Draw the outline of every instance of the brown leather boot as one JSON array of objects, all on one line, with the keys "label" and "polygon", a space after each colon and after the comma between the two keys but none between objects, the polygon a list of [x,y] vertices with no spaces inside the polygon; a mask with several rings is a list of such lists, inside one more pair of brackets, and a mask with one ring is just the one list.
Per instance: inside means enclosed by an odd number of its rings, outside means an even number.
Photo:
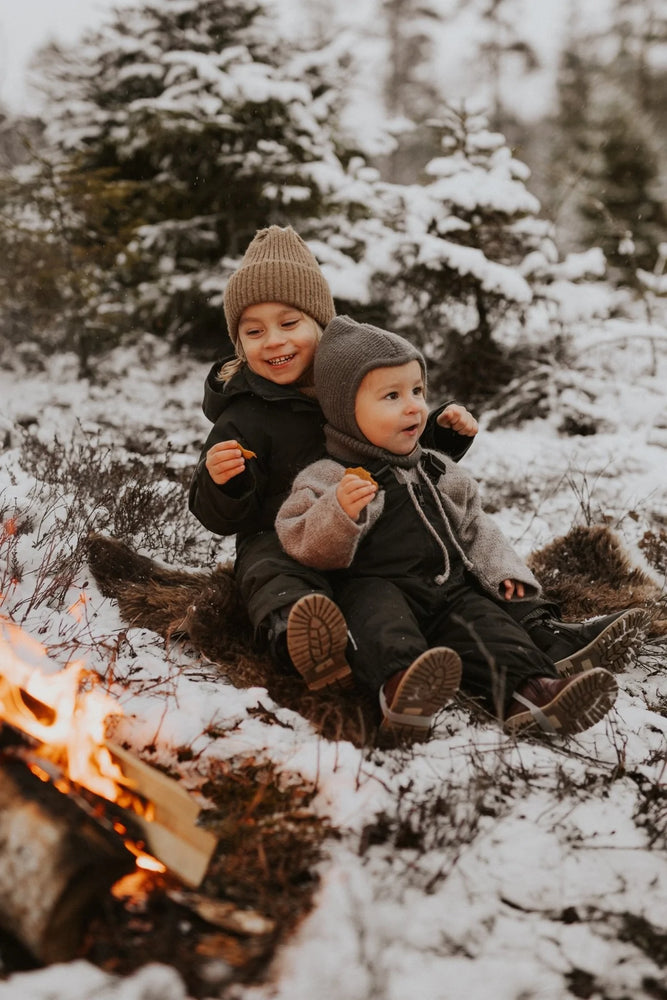
[{"label": "brown leather boot", "polygon": [[346,657],[348,637],[347,626],[343,614],[334,602],[322,593],[313,593],[300,598],[291,608],[287,623],[287,646],[293,665],[303,678],[310,690],[319,690],[335,683],[342,687],[353,687],[353,678]]},{"label": "brown leather boot", "polygon": [[512,704],[504,720],[504,730],[509,733],[514,733],[540,730],[551,735],[570,736],[584,731],[600,721],[614,705],[618,691],[618,687],[615,677],[608,671],[598,667],[568,678],[533,677],[524,683],[514,692]]},{"label": "brown leather boot", "polygon": [[461,680],[461,659],[455,651],[447,647],[434,647],[423,652],[408,668],[393,675],[380,689],[379,696],[383,717],[381,728],[384,732],[391,732],[405,739],[414,741],[427,738],[432,724],[433,716],[451,700],[457,691]]}]

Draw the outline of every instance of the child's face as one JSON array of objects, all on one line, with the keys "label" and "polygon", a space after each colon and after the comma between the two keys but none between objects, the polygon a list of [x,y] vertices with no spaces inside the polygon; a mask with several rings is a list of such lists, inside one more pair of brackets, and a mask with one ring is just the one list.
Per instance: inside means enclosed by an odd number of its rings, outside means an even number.
[{"label": "child's face", "polygon": [[318,328],[313,319],[296,308],[277,302],[269,302],[250,306],[243,311],[238,326],[240,341],[249,367],[257,374],[277,384],[289,384],[297,382],[312,365],[318,341]]},{"label": "child's face", "polygon": [[407,455],[415,448],[426,424],[428,411],[425,399],[422,370],[418,361],[414,360],[406,364],[394,367],[383,367],[372,370],[364,377],[357,392],[355,403],[355,416],[358,427],[364,435],[373,445],[398,455]]}]

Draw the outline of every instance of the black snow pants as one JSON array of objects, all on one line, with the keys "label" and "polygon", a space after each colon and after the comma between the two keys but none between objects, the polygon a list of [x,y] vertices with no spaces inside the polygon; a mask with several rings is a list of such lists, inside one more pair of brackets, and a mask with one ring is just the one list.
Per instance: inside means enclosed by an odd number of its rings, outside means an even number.
[{"label": "black snow pants", "polygon": [[376,692],[389,677],[406,668],[424,651],[435,646],[449,646],[460,655],[462,662],[462,691],[480,700],[486,709],[502,718],[510,705],[513,692],[530,677],[539,676],[558,677],[552,660],[536,646],[525,629],[502,605],[485,593],[470,574],[466,574],[463,582],[441,590],[430,608],[420,607],[389,579],[366,577],[351,579],[338,586],[336,592],[338,603],[347,621],[351,637],[348,649],[349,663],[356,681]]}]

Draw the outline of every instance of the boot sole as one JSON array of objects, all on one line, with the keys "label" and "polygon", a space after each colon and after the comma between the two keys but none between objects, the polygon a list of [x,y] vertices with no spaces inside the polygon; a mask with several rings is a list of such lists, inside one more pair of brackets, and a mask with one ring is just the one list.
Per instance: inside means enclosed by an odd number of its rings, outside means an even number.
[{"label": "boot sole", "polygon": [[[455,651],[446,647],[436,647],[421,654],[408,669],[397,689],[390,708],[392,716],[401,715],[401,720],[384,716],[379,729],[409,740],[424,739],[428,734],[432,717],[450,701],[458,691],[461,679],[461,659]],[[423,724],[428,718],[429,726]]]},{"label": "boot sole", "polygon": [[[572,736],[587,730],[605,717],[615,703],[618,691],[618,685],[614,676],[606,670],[595,668],[575,676],[570,684],[548,703],[539,707],[542,714],[546,717],[554,735],[565,736]],[[544,730],[542,726],[527,709],[513,716],[504,722],[504,728],[507,733],[513,734]]]},{"label": "boot sole", "polygon": [[287,627],[287,648],[294,666],[303,678],[310,690],[317,691],[336,683],[342,687],[352,687],[353,679],[346,657],[348,634],[344,617],[335,603],[322,594],[309,594],[299,599],[290,610]]},{"label": "boot sole", "polygon": [[599,667],[616,673],[633,664],[643,643],[651,617],[645,610],[637,608],[628,610],[613,622],[585,647],[568,657],[555,662],[555,667],[560,676],[572,676]]}]

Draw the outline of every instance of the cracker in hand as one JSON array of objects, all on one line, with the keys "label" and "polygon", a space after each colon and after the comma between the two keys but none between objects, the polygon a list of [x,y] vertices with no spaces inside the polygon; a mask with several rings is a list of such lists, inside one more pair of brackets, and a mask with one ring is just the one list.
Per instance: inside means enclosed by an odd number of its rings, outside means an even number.
[{"label": "cracker in hand", "polygon": [[368,482],[377,487],[378,483],[373,478],[369,472],[364,467],[345,468],[345,474],[352,474]]}]

